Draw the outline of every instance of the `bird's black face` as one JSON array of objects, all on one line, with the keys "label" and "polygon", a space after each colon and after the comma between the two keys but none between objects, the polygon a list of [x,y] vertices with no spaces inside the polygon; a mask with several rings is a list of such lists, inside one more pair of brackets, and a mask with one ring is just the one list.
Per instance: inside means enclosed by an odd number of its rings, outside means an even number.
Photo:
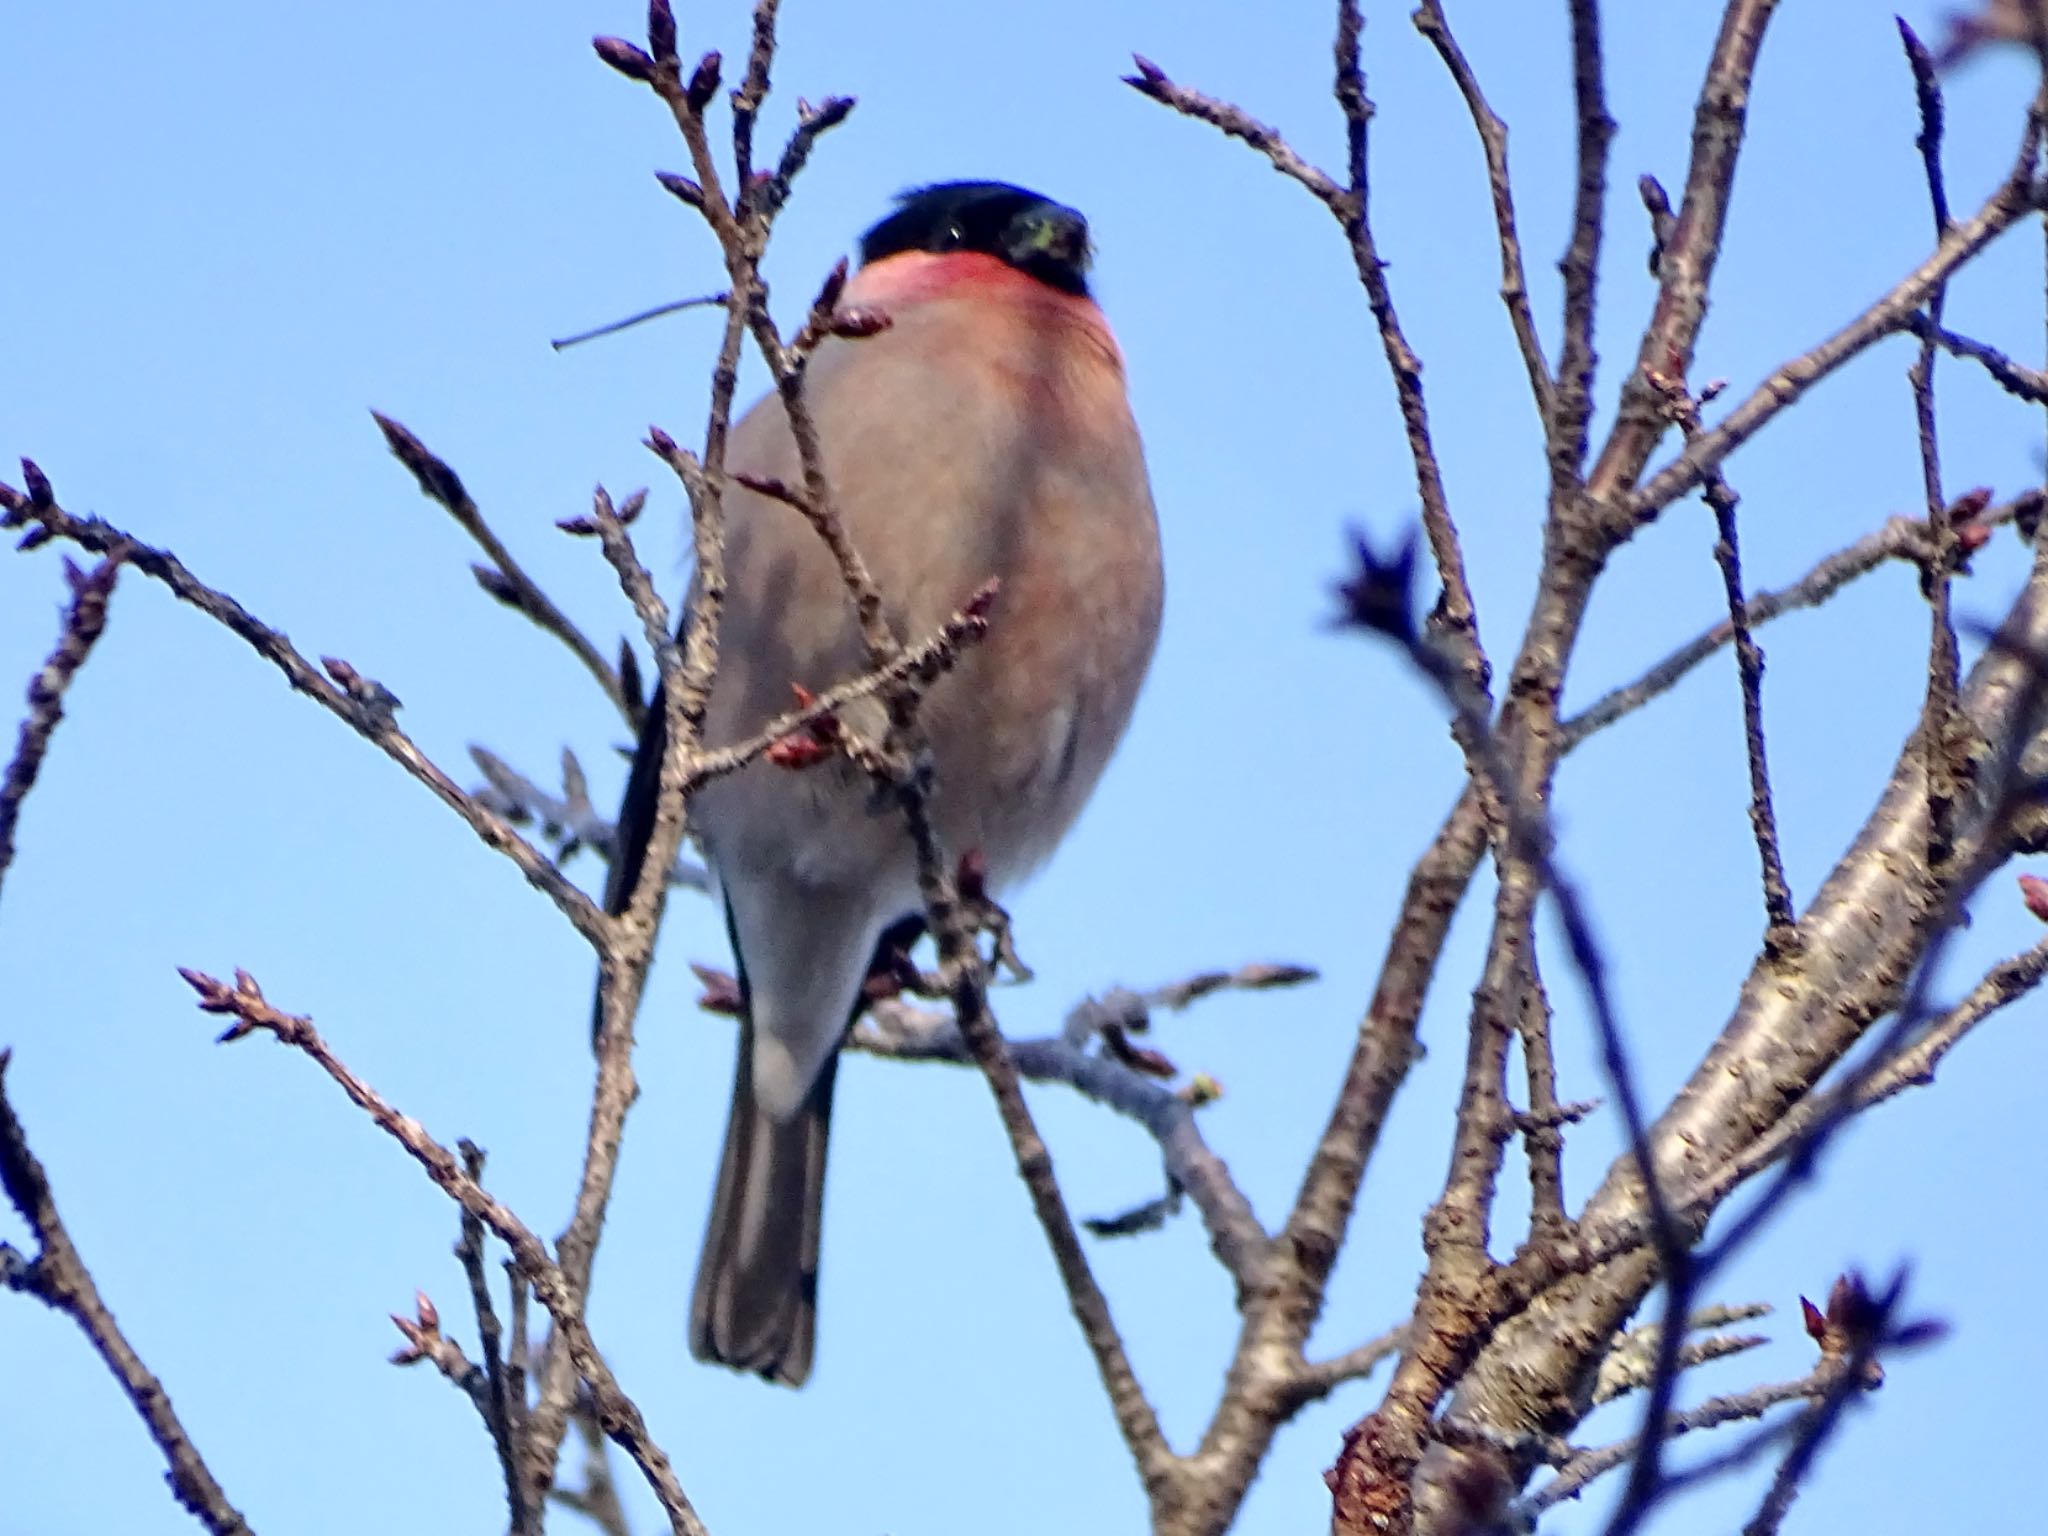
[{"label": "bird's black face", "polygon": [[1059,291],[1082,296],[1089,294],[1086,277],[1092,254],[1086,220],[1079,212],[1022,188],[1000,182],[950,182],[918,188],[901,196],[898,209],[867,232],[860,245],[863,263],[908,251],[939,253],[967,251],[990,255]]}]

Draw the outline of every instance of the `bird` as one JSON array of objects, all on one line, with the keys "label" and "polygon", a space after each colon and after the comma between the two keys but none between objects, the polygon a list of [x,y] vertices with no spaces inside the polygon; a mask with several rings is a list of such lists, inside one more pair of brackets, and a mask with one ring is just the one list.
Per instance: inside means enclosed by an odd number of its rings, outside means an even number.
[{"label": "bird", "polygon": [[[909,642],[933,632],[988,580],[999,582],[987,634],[933,684],[916,712],[932,775],[930,817],[949,856],[974,855],[996,895],[1041,866],[1078,816],[1124,734],[1156,647],[1164,603],[1158,521],[1119,346],[1088,285],[1093,248],[1080,212],[1004,181],[954,181],[914,188],[865,233],[840,306],[887,316],[877,334],[825,339],[809,360],[803,383],[838,519],[870,570],[895,634]],[[864,1005],[868,975],[922,933],[915,853],[901,810],[844,753],[796,771],[761,759],[694,792],[687,817],[722,900],[739,982],[739,1040],[729,1121],[691,1306],[689,1340],[694,1356],[795,1388],[812,1371],[827,1142],[839,1049]],[[801,483],[801,465],[782,399],[772,392],[734,425],[728,445],[721,652],[703,726],[707,749],[743,741],[791,707],[795,689],[819,692],[869,667],[856,616],[836,563],[800,510],[737,481]],[[658,698],[646,715],[618,822],[606,908],[621,911],[640,873],[655,813],[667,725]],[[887,711],[870,698],[841,711],[846,726],[880,740]]]}]

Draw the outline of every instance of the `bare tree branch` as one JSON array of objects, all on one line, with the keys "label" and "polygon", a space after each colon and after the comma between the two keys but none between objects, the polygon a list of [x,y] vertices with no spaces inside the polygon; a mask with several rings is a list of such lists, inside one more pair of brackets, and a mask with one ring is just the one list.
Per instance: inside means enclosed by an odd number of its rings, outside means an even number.
[{"label": "bare tree branch", "polygon": [[1564,340],[1558,367],[1557,408],[1547,427],[1554,481],[1561,486],[1578,486],[1585,458],[1596,358],[1594,347],[1595,298],[1598,261],[1603,236],[1609,148],[1616,125],[1606,109],[1598,0],[1570,0],[1574,92],[1577,128],[1576,181],[1570,241],[1561,265],[1565,285]]},{"label": "bare tree branch", "polygon": [[51,739],[63,715],[64,695],[105,628],[108,604],[117,579],[120,557],[114,554],[86,573],[65,561],[65,577],[72,594],[57,646],[29,683],[27,693],[29,712],[19,731],[16,753],[0,776],[0,882],[4,880],[15,854],[15,831],[24,801],[36,782]]},{"label": "bare tree branch", "polygon": [[[480,1219],[464,1208],[460,1218],[460,1236],[454,1251],[465,1273],[477,1322],[487,1388],[485,1414],[504,1477],[512,1536],[537,1536],[542,1524],[519,1476],[518,1447],[525,1431],[526,1405],[523,1397],[513,1397],[503,1359],[502,1326],[493,1303],[485,1267],[484,1232]],[[466,1138],[457,1142],[466,1175],[480,1185],[486,1160],[482,1150]]]},{"label": "bare tree branch", "polygon": [[620,673],[530,577],[488,523],[456,472],[426,448],[417,436],[397,421],[376,411],[371,412],[393,455],[414,475],[423,494],[442,507],[485,552],[491,564],[472,567],[478,583],[490,596],[531,620],[538,627],[562,642],[586,669],[632,729],[638,730],[644,703],[625,688]]},{"label": "bare tree branch", "polygon": [[167,587],[174,595],[230,630],[281,671],[294,689],[312,698],[389,756],[458,814],[486,845],[510,858],[530,884],[552,901],[578,932],[595,945],[604,944],[605,916],[538,851],[501,818],[467,794],[418,748],[394,720],[395,701],[388,691],[329,658],[328,668],[342,684],[330,683],[291,644],[285,635],[256,619],[234,599],[200,581],[170,552],[149,546],[96,517],[75,517],[52,499],[28,509],[29,519],[50,536],[63,539],[104,557],[117,558]]},{"label": "bare tree branch", "polygon": [[[1914,406],[1927,516],[1934,549],[1921,583],[1929,606],[1930,628],[1923,730],[1931,808],[1928,859],[1938,865],[1951,856],[1954,803],[1963,788],[1967,743],[1959,739],[1955,721],[1960,659],[1951,606],[1951,579],[1957,553],[1957,530],[1944,514],[1948,499],[1943,491],[1935,408],[1934,377],[1937,348],[1933,336],[1924,336],[1916,360],[1908,374]],[[1922,159],[1937,243],[1947,237],[1952,224],[1942,165],[1943,101],[1932,58],[1908,24],[1901,17],[1896,21],[1914,80],[1920,127],[1915,143]],[[1946,281],[1937,284],[1928,296],[1924,313],[1931,326],[1939,328],[1946,296]]]},{"label": "bare tree branch", "polygon": [[1472,67],[1452,34],[1440,0],[1424,0],[1411,18],[1417,30],[1437,49],[1465,101],[1484,154],[1500,252],[1502,275],[1500,295],[1507,312],[1527,374],[1539,421],[1548,433],[1553,417],[1553,381],[1533,319],[1507,161],[1508,129],[1486,100]]},{"label": "bare tree branch", "polygon": [[577,1375],[590,1391],[607,1434],[634,1461],[663,1509],[676,1536],[709,1536],[679,1484],[666,1454],[651,1438],[638,1406],[622,1390],[596,1347],[581,1313],[581,1293],[529,1228],[467,1173],[455,1155],[428,1134],[418,1121],[396,1110],[335,1055],[306,1017],[284,1013],[269,1003],[252,977],[239,970],[233,988],[199,971],[180,971],[199,996],[201,1010],[235,1020],[219,1038],[225,1043],[262,1030],[310,1058],[466,1212],[487,1226],[511,1251],[534,1295],[548,1311]]},{"label": "bare tree branch", "polygon": [[2048,373],[2019,364],[1998,349],[1952,331],[1934,322],[1923,311],[1914,315],[1907,329],[1956,356],[1978,362],[1993,379],[2008,392],[2031,404],[2048,404]]},{"label": "bare tree branch", "polygon": [[[1182,1007],[1223,986],[1259,990],[1311,980],[1315,974],[1301,967],[1258,965],[1230,973],[1210,973],[1141,994],[1120,990],[1075,1006],[1058,1035],[1005,1041],[1017,1074],[1033,1081],[1060,1082],[1143,1125],[1161,1145],[1171,1186],[1191,1197],[1200,1211],[1218,1259],[1233,1276],[1243,1296],[1255,1285],[1267,1260],[1271,1241],[1223,1160],[1207,1146],[1193,1112],[1212,1096],[1197,1078],[1181,1088],[1170,1087],[1158,1074],[1175,1070],[1161,1058],[1147,1061],[1143,1071],[1105,1046],[1091,1049],[1109,1032],[1141,1031],[1149,1025],[1149,1006]],[[871,1054],[898,1059],[974,1064],[966,1039],[951,1015],[892,1002],[875,1006],[856,1026],[849,1044]]]},{"label": "bare tree branch", "polygon": [[[1744,610],[1752,630],[1789,612],[1821,606],[1845,585],[1896,559],[1924,567],[1932,558],[1932,539],[1925,521],[1895,515],[1879,529],[1816,563],[1807,573],[1789,586],[1748,596]],[[1732,623],[1722,620],[1670,654],[1630,683],[1613,689],[1563,724],[1564,747],[1568,752],[1595,733],[1664,694],[1733,637]],[[1987,529],[2009,522],[2029,523],[2041,516],[2045,496],[2039,489],[2030,489],[2008,502],[1970,519],[1975,526]]]},{"label": "bare tree branch", "polygon": [[2037,206],[2038,194],[2025,172],[2017,172],[2000,185],[1972,217],[1954,225],[1930,257],[1869,308],[1820,344],[1783,364],[1714,426],[1703,431],[1680,455],[1624,499],[1616,521],[1630,532],[1653,520],[1665,508],[1700,485],[1711,470],[1820,382],[1884,337],[1914,328],[1914,315],[1939,285]]},{"label": "bare tree branch", "polygon": [[32,1295],[69,1318],[80,1328],[129,1398],[164,1456],[170,1488],[177,1502],[217,1536],[249,1536],[249,1527],[221,1489],[172,1407],[169,1396],[122,1333],[63,1224],[45,1170],[29,1148],[24,1129],[5,1093],[5,1076],[12,1052],[0,1049],[0,1184],[36,1239],[38,1252],[27,1260],[10,1246],[0,1242],[0,1277],[9,1289]]}]

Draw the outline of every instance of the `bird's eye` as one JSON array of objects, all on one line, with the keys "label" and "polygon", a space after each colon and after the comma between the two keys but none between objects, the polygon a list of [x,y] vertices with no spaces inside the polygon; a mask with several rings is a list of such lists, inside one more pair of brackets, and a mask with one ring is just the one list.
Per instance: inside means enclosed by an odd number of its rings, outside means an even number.
[{"label": "bird's eye", "polygon": [[942,251],[951,251],[959,248],[966,243],[966,232],[960,221],[954,220],[947,223],[939,232],[937,240],[938,249]]}]

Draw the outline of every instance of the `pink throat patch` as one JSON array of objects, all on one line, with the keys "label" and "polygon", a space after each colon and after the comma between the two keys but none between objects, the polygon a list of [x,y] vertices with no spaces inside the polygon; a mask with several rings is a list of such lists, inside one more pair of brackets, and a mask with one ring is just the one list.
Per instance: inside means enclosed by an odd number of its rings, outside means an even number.
[{"label": "pink throat patch", "polygon": [[1121,362],[1120,350],[1099,307],[1088,297],[1061,292],[982,252],[933,253],[912,251],[893,254],[858,270],[846,288],[842,303],[851,306],[871,305],[886,312],[891,306],[957,298],[1028,307],[1078,325],[1094,335]]}]

